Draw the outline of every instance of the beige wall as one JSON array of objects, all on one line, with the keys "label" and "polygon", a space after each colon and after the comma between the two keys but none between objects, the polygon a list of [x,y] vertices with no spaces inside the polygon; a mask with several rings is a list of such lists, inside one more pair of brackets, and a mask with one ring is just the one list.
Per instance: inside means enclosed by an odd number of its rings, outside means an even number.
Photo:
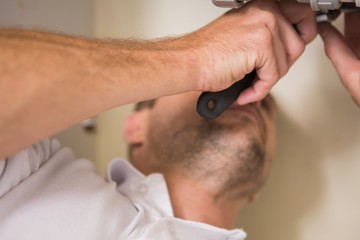
[{"label": "beige wall", "polygon": [[[307,49],[305,54],[295,65],[289,73],[273,90],[280,107],[279,121],[279,147],[271,178],[256,202],[245,209],[240,216],[239,225],[249,233],[249,239],[256,240],[270,239],[312,240],[325,239],[329,240],[348,239],[360,239],[360,230],[358,226],[360,219],[360,157],[360,123],[360,113],[340,83],[336,74],[324,55],[322,43],[318,37]],[[213,6],[210,0],[195,1],[191,0],[174,1],[156,0],[149,1],[141,0],[124,1],[106,0],[96,0],[96,32],[98,36],[130,36],[155,37],[184,33],[193,30],[211,20],[223,11]],[[121,141],[121,123],[124,116],[120,108],[107,113],[103,117],[104,125],[99,132],[101,136],[98,158],[107,159],[118,154],[125,155],[124,147],[118,147]],[[123,112],[129,112],[128,107]]]}]

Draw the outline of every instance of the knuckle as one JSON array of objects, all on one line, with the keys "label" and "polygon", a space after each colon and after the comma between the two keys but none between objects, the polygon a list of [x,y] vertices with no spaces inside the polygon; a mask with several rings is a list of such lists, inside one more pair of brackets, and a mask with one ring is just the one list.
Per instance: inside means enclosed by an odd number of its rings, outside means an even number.
[{"label": "knuckle", "polygon": [[298,41],[296,41],[298,42],[291,45],[292,47],[292,54],[291,54],[295,60],[297,58],[304,52],[305,48],[305,44],[300,40]]},{"label": "knuckle", "polygon": [[259,27],[256,32],[256,36],[258,40],[259,41],[267,47],[272,47],[273,37],[272,33],[271,32],[268,28],[264,27]]},{"label": "knuckle", "polygon": [[[263,99],[270,91],[273,85],[272,82],[264,81],[263,81],[261,85],[259,83],[259,85],[256,92],[257,92],[258,99]],[[274,82],[275,84],[275,81]]]},{"label": "knuckle", "polygon": [[273,79],[275,79],[272,81],[276,81],[281,78],[282,74],[281,76],[280,69],[280,68],[279,65],[273,75]]},{"label": "knuckle", "polygon": [[310,41],[314,40],[317,35],[318,32],[316,22],[315,24],[315,20],[310,22],[303,27],[304,29],[302,31],[301,36],[303,40],[306,44],[312,42]]},{"label": "knuckle", "polygon": [[281,76],[280,71],[280,66],[278,65],[277,64],[273,71],[271,75],[270,77],[269,75],[269,80],[270,78],[269,82],[275,82],[279,79],[280,79]]},{"label": "knuckle", "polygon": [[271,11],[265,8],[255,8],[248,11],[247,10],[248,20],[250,20],[254,23],[259,25],[263,25],[271,27],[276,27],[277,21],[277,19],[274,13]]},{"label": "knuckle", "polygon": [[265,24],[266,25],[272,29],[276,29],[277,27],[277,19],[275,15],[271,12],[266,10],[260,10],[260,14],[259,16],[261,19]]},{"label": "knuckle", "polygon": [[286,62],[284,62],[281,66],[281,70],[280,75],[278,79],[282,77],[287,74],[287,73],[289,69],[289,64]]}]

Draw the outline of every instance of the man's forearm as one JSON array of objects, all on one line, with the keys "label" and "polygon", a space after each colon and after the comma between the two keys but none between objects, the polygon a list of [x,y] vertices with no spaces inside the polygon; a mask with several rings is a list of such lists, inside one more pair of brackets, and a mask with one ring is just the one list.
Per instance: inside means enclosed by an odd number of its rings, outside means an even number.
[{"label": "man's forearm", "polygon": [[183,54],[184,49],[174,49],[170,39],[161,42],[117,41],[107,41],[89,40],[53,34],[18,30],[0,30],[0,157],[6,156],[25,146],[64,129],[80,121],[112,107],[128,103],[157,97],[167,94],[173,94],[190,90],[194,88],[187,80],[196,78],[196,67],[189,67],[196,64],[192,54]]}]

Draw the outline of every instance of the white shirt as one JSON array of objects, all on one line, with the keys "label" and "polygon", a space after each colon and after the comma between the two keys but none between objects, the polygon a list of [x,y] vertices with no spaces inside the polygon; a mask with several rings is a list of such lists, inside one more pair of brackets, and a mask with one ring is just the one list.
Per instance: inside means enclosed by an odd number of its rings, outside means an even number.
[{"label": "white shirt", "polygon": [[54,240],[58,239],[95,240],[118,239],[137,240],[141,239],[152,240],[195,240],[199,239],[214,240],[243,240],[247,236],[243,230],[237,229],[229,231],[201,223],[184,220],[174,217],[166,184],[162,175],[157,173],[145,176],[138,171],[126,161],[119,159],[113,160],[108,169],[109,182],[104,180],[96,174],[93,164],[87,160],[75,160],[71,150],[67,148],[61,148],[58,142],[54,140],[45,140],[26,149],[9,158],[0,161],[0,240]]}]

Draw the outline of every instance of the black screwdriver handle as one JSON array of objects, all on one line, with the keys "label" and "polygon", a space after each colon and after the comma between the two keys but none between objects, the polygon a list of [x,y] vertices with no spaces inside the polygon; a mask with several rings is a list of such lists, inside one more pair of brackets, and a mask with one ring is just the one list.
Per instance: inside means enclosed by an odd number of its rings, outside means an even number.
[{"label": "black screwdriver handle", "polygon": [[257,76],[256,74],[256,70],[254,70],[248,74],[242,79],[238,81],[228,88],[224,90],[216,92],[203,92],[198,99],[197,103],[197,107],[196,109],[199,115],[204,118],[211,119],[218,117],[221,114],[232,104],[233,104],[238,97],[242,91],[251,86],[251,85]]}]

